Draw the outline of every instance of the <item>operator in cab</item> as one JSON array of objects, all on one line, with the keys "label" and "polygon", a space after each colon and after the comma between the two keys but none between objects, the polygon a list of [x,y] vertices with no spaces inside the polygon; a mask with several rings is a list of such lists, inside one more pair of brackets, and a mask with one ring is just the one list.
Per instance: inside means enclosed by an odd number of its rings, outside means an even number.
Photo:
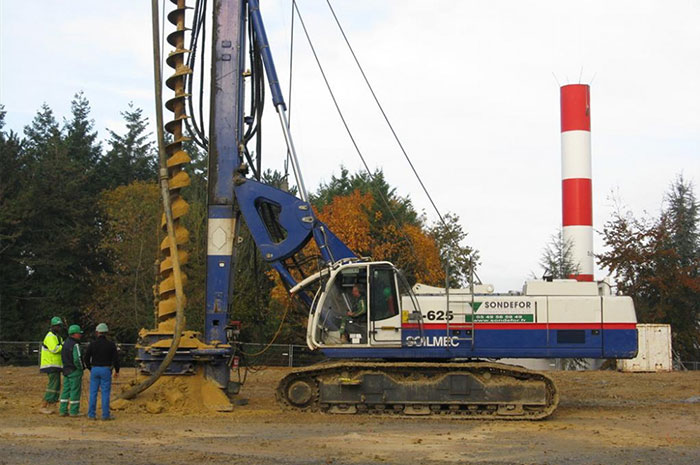
[{"label": "operator in cab", "polygon": [[[360,286],[356,283],[352,289],[351,294],[352,304],[352,310],[348,310],[345,316],[342,317],[341,324],[339,330],[341,337],[341,343],[348,343],[349,339],[347,331],[347,324],[353,319],[366,315],[367,311],[367,305],[366,298],[360,290]],[[362,324],[362,321],[357,323]]]}]

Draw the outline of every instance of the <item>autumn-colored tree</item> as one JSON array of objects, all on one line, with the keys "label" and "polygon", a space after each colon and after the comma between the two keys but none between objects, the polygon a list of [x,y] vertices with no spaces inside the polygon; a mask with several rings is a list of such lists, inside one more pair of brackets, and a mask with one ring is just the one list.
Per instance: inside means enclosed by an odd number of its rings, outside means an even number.
[{"label": "autumn-colored tree", "polygon": [[338,237],[342,241],[359,256],[371,256],[374,244],[371,233],[371,224],[369,216],[372,212],[374,200],[371,194],[367,192],[363,193],[357,189],[346,195],[339,195],[334,198],[317,212],[319,219],[325,223]]},{"label": "autumn-colored tree", "polygon": [[135,340],[140,328],[154,326],[154,294],[153,290],[156,274],[155,263],[158,256],[160,223],[159,219],[161,207],[157,183],[138,181],[131,184],[102,192],[98,205],[104,218],[103,229],[99,247],[105,255],[107,268],[93,278],[94,295],[85,312],[91,323],[107,322],[114,331],[118,339],[125,342]]},{"label": "autumn-colored tree", "polygon": [[[696,360],[700,353],[700,259],[697,242],[691,245],[680,236],[695,237],[698,229],[697,204],[690,185],[686,185],[684,198],[675,203],[669,202],[659,218],[636,218],[633,214],[618,207],[613,216],[605,225],[603,235],[607,251],[598,256],[599,263],[615,274],[618,292],[630,296],[634,299],[638,320],[643,323],[671,323],[674,348],[684,360]],[[685,212],[695,212],[693,217],[679,224],[679,206]],[[671,193],[679,191],[677,183],[684,182],[681,177],[672,187]]]},{"label": "autumn-colored tree", "polygon": [[371,192],[363,192],[358,188],[346,195],[337,195],[326,205],[318,209],[318,217],[352,250],[358,255],[371,257],[376,260],[390,261],[403,270],[411,282],[421,281],[430,284],[439,284],[444,275],[440,262],[439,250],[433,237],[421,227],[420,222],[397,224],[385,216],[377,205],[374,197]]}]

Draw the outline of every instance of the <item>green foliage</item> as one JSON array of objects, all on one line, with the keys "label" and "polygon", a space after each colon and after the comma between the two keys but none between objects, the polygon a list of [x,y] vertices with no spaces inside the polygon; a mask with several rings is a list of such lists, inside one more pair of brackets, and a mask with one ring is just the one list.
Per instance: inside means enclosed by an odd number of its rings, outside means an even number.
[{"label": "green foliage", "polygon": [[[100,193],[104,186],[116,187],[133,179],[154,178],[151,145],[144,133],[146,122],[140,110],[130,107],[124,114],[128,131],[123,137],[110,130],[110,157],[103,157],[101,144],[90,115],[90,103],[81,91],[72,99],[70,116],[59,123],[49,105],[43,104],[30,124],[24,128],[24,137],[4,132],[4,107],[0,113],[0,263],[0,337],[4,339],[37,339],[44,333],[49,316],[59,315],[71,322],[83,324],[91,320],[85,314],[86,310],[98,307],[100,289],[95,288],[98,278],[116,270],[113,253],[103,243],[110,230],[99,207]],[[117,169],[114,160],[129,161]]]},{"label": "green foliage", "polygon": [[665,197],[666,206],[664,210],[664,215],[669,226],[671,234],[670,239],[670,247],[677,251],[681,266],[691,266],[700,257],[700,207],[694,192],[693,185],[680,174],[671,185]]},{"label": "green foliage", "polygon": [[10,284],[6,296],[3,290],[2,317],[11,324],[3,329],[3,337],[18,339],[37,339],[44,331],[49,317],[55,314],[74,322],[81,322],[80,310],[90,297],[90,274],[100,269],[102,264],[97,245],[99,238],[99,221],[95,199],[96,183],[94,165],[100,150],[89,114],[89,102],[78,93],[72,103],[72,115],[61,128],[49,107],[44,104],[24,133],[25,137],[21,143],[16,135],[3,135],[3,167],[13,167],[13,179],[3,183],[2,236],[7,260],[3,259],[0,279]]},{"label": "green foliage", "polygon": [[19,200],[27,178],[27,161],[23,151],[22,141],[16,133],[3,131],[6,112],[0,103],[0,282],[0,339],[10,339],[23,331],[21,298],[25,292],[28,271],[22,264],[22,234],[26,227],[22,220],[24,215]]},{"label": "green foliage", "polygon": [[157,169],[155,145],[147,131],[148,120],[143,115],[143,110],[139,108],[134,108],[133,103],[129,103],[127,110],[121,113],[126,125],[126,133],[122,135],[112,130],[107,129],[110,136],[107,142],[109,149],[100,161],[98,168],[103,181],[103,187],[111,189],[121,185],[127,185],[135,181],[155,181],[157,177]]},{"label": "green foliage", "polygon": [[700,331],[698,324],[700,317],[700,262],[698,238],[698,205],[692,185],[679,176],[674,182],[666,196],[667,202],[659,218],[637,218],[630,212],[618,207],[613,216],[605,225],[603,235],[608,251],[599,256],[600,264],[616,274],[618,292],[633,297],[639,321],[643,323],[671,323],[674,348],[684,360],[696,360],[700,353]]},{"label": "green foliage", "polygon": [[460,223],[459,216],[449,212],[443,216],[444,222],[436,221],[430,229],[430,234],[436,242],[440,251],[440,258],[443,267],[446,267],[449,272],[449,286],[452,288],[466,287],[470,282],[472,269],[476,270],[478,263],[478,252],[474,249],[466,245],[462,245],[466,239],[467,235]]},{"label": "green foliage", "polygon": [[[64,143],[71,158],[81,165],[85,171],[94,171],[102,152],[101,145],[97,140],[97,133],[94,129],[94,120],[89,119],[90,111],[90,106],[82,91],[75,95],[71,105],[72,118],[64,123]],[[94,187],[99,189],[99,186]]]},{"label": "green foliage", "polygon": [[580,265],[574,262],[572,255],[573,242],[564,239],[563,232],[560,228],[557,233],[553,234],[543,250],[539,263],[544,271],[544,275],[556,279],[566,279],[579,272]]}]

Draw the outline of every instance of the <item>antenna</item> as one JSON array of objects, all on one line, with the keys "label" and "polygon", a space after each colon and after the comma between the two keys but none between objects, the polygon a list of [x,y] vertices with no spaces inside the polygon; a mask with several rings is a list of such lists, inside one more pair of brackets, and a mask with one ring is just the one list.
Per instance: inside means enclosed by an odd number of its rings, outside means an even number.
[{"label": "antenna", "polygon": [[561,87],[561,85],[558,80],[558,79],[553,71],[552,70],[552,75],[555,80],[555,83],[556,81],[558,87]]}]

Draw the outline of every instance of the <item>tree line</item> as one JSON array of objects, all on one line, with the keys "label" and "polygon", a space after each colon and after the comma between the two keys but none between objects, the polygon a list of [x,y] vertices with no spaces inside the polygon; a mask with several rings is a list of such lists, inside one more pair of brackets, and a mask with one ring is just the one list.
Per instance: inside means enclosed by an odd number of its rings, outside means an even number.
[{"label": "tree line", "polygon": [[122,114],[128,128],[123,135],[110,130],[107,141],[100,141],[90,114],[90,105],[83,93],[77,93],[71,103],[71,115],[60,123],[50,107],[44,103],[21,135],[5,129],[5,110],[0,109],[0,340],[35,340],[42,334],[51,315],[59,315],[73,322],[86,322],[83,312],[93,295],[94,276],[110,269],[109,255],[101,242],[105,228],[99,200],[103,192],[138,181],[153,181],[155,174],[153,145],[146,131],[147,122],[141,110],[130,105]]},{"label": "tree line", "polygon": [[[139,329],[153,326],[155,311],[154,301],[161,233],[156,145],[142,110],[129,104],[122,114],[126,129],[120,132],[107,129],[108,139],[100,141],[90,114],[90,103],[81,92],[72,99],[70,116],[60,123],[49,106],[43,105],[21,135],[4,129],[5,109],[0,109],[0,314],[0,340],[35,340],[45,332],[47,320],[55,314],[88,327],[100,321],[107,321],[121,342],[135,342]],[[386,181],[382,172],[351,174],[341,166],[340,174],[312,193],[312,205],[319,216],[359,255],[389,260],[404,269],[410,280],[439,285],[444,282],[444,261],[450,260],[450,280],[455,284],[465,283],[467,270],[478,257],[469,246],[460,245],[466,236],[455,215],[448,215],[446,226],[428,225],[424,217],[417,212],[408,197],[402,197]],[[233,315],[243,322],[243,340],[266,341],[280,326],[287,295],[273,271],[261,258],[244,224],[241,230],[236,275]],[[193,161],[186,167],[193,183],[182,193],[191,207],[183,221],[190,232],[186,315],[188,329],[202,330],[205,303],[207,192],[206,154],[190,143],[185,146]],[[282,333],[285,342],[304,342],[306,311],[294,304]],[[265,181],[283,188],[287,180],[280,172],[268,171],[263,176]],[[304,252],[314,256],[311,243]]]},{"label": "tree line", "polygon": [[[126,129],[120,132],[107,129],[107,140],[99,140],[87,98],[80,92],[72,100],[70,116],[59,122],[50,107],[43,105],[21,135],[4,129],[5,110],[0,106],[0,340],[35,340],[44,333],[47,320],[55,314],[87,326],[106,320],[122,342],[135,342],[139,328],[154,326],[154,297],[161,230],[155,141],[142,110],[129,104],[122,114]],[[700,230],[699,207],[692,183],[679,175],[664,196],[664,207],[657,217],[637,215],[619,206],[601,230],[606,248],[597,261],[616,277],[618,292],[633,297],[640,323],[671,323],[675,348],[683,359],[697,360],[700,355]],[[311,196],[316,215],[359,255],[394,262],[407,274],[409,281],[444,286],[446,267],[451,288],[465,286],[479,259],[477,251],[465,244],[467,235],[455,214],[444,215],[445,223],[429,224],[408,198],[387,183],[382,171],[351,173],[341,166],[340,173],[318,187]],[[264,342],[277,332],[286,304],[286,292],[273,270],[263,261],[245,226],[240,230],[233,313],[243,323],[243,340]],[[193,162],[186,166],[193,183],[182,192],[191,209],[183,220],[190,233],[186,313],[189,329],[201,330],[204,318],[207,198],[206,155],[193,144],[186,145]],[[557,235],[544,250],[541,265],[554,277],[567,276],[576,265],[567,260],[567,247]],[[306,326],[306,310],[292,304],[278,340],[303,343]],[[263,173],[264,181],[285,189],[287,177],[274,170]],[[311,243],[303,253],[309,257],[316,254]]]}]

